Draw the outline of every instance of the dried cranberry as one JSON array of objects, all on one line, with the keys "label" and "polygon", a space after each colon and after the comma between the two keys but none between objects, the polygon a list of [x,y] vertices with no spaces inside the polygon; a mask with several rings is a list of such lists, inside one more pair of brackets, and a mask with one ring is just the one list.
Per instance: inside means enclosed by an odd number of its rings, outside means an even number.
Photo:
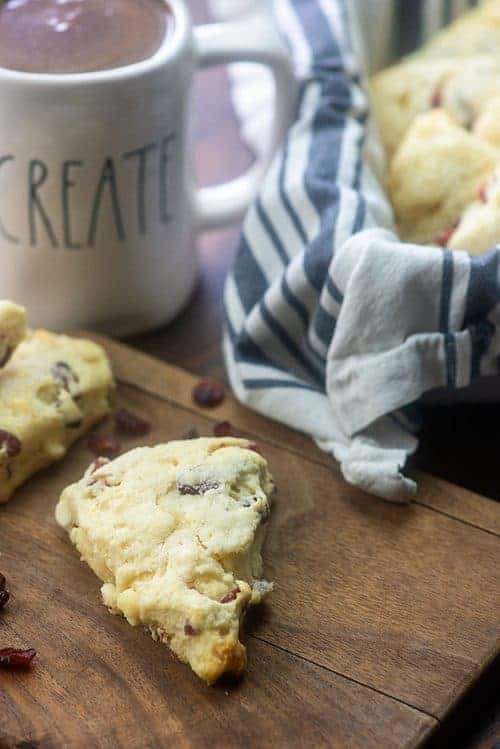
[{"label": "dried cranberry", "polygon": [[487,203],[488,199],[487,193],[487,189],[486,185],[482,185],[479,190],[478,193],[478,197],[481,202],[485,204]]},{"label": "dried cranberry", "polygon": [[234,601],[238,596],[241,591],[239,587],[237,587],[230,591],[222,598],[220,602],[224,604]]},{"label": "dried cranberry", "polygon": [[196,429],[192,428],[185,433],[182,438],[183,440],[187,440],[198,439],[200,435],[199,436],[199,432]]},{"label": "dried cranberry", "polygon": [[222,384],[212,380],[206,379],[200,381],[193,390],[193,398],[196,403],[201,406],[210,408],[215,407],[221,404],[225,397],[225,388]]},{"label": "dried cranberry", "polygon": [[22,444],[20,440],[14,435],[6,431],[7,430],[0,429],[0,453],[4,448],[9,459],[16,456],[20,453],[22,448]]},{"label": "dried cranberry", "polygon": [[232,425],[229,421],[224,421],[219,423],[214,426],[213,431],[214,436],[219,437],[230,437],[228,436],[237,437],[238,435],[234,429]]},{"label": "dried cranberry", "polygon": [[108,436],[95,433],[90,436],[87,441],[87,447],[96,455],[111,458],[115,457],[119,454],[121,447],[119,442],[112,436]]},{"label": "dried cranberry", "polygon": [[193,495],[191,496],[201,495],[211,490],[219,489],[219,483],[215,481],[206,480],[208,481],[203,481],[195,485],[183,484],[178,485],[179,492],[183,495]]},{"label": "dried cranberry", "polygon": [[0,368],[6,365],[10,358],[13,352],[12,347],[7,346],[0,360]]},{"label": "dried cranberry", "polygon": [[135,436],[143,436],[148,434],[151,429],[151,423],[139,416],[123,408],[118,411],[115,415],[115,422],[117,430],[123,433]]},{"label": "dried cranberry", "polygon": [[0,668],[12,669],[21,668],[29,668],[33,660],[36,655],[36,651],[32,649],[25,650],[12,648],[0,649]]},{"label": "dried cranberry", "polygon": [[60,384],[66,391],[70,392],[70,383],[79,383],[79,377],[65,361],[59,361],[54,364],[51,370],[52,375],[58,384]]},{"label": "dried cranberry", "polygon": [[459,219],[452,224],[444,229],[437,235],[436,240],[436,244],[446,248],[453,234],[457,228],[459,224]]},{"label": "dried cranberry", "polygon": [[194,636],[198,634],[198,632],[192,625],[189,621],[190,620],[186,620],[185,623],[184,627],[184,631],[185,635],[190,636]]},{"label": "dried cranberry", "polygon": [[443,90],[442,85],[439,85],[434,91],[431,98],[431,108],[438,108],[442,106],[443,96]]}]

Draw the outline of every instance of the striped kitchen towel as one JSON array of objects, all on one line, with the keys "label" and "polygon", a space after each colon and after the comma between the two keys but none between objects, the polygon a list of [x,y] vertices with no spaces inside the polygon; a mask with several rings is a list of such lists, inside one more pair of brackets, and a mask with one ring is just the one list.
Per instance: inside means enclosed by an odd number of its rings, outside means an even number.
[{"label": "striped kitchen towel", "polygon": [[[418,10],[420,39],[469,3],[445,1],[358,2],[346,0],[274,0],[275,17],[290,46],[302,82],[297,117],[271,167],[259,196],[246,218],[237,257],[225,289],[225,356],[231,383],[238,398],[250,407],[310,435],[340,462],[345,479],[367,491],[393,501],[408,501],[417,488],[405,472],[407,457],[416,448],[419,422],[418,400],[426,393],[437,388],[462,389],[480,376],[499,373],[500,317],[499,250],[495,249],[483,257],[400,243],[394,231],[391,208],[380,182],[381,149],[371,124],[360,64],[360,47],[373,51],[370,65],[386,63],[395,52],[388,49],[386,61],[380,56],[380,35],[397,27],[410,6]],[[385,17],[385,24],[373,22],[377,9]]]}]

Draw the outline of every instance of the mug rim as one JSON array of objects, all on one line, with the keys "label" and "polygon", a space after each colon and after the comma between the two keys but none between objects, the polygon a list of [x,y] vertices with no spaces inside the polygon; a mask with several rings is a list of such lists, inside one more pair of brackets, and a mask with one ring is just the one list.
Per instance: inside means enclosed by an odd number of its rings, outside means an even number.
[{"label": "mug rim", "polygon": [[10,82],[22,84],[35,84],[57,86],[108,83],[123,81],[145,75],[152,72],[159,67],[167,63],[178,54],[184,44],[191,25],[189,13],[182,0],[159,0],[169,8],[173,16],[173,30],[166,35],[156,52],[148,58],[122,66],[102,70],[73,73],[38,73],[14,70],[0,66],[0,82]]}]

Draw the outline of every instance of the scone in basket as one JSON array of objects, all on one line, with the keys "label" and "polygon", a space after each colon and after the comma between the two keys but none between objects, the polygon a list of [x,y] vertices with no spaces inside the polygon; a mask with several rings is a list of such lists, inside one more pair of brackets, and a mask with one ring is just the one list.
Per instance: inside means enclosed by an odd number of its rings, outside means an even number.
[{"label": "scone in basket", "polygon": [[[417,447],[421,400],[446,401],[498,398],[500,298],[498,241],[500,234],[500,0],[491,0],[470,11],[467,1],[453,4],[461,18],[452,21],[449,3],[432,0],[423,3],[351,2],[344,0],[276,0],[273,14],[293,54],[301,84],[297,117],[263,187],[261,195],[247,217],[237,258],[225,291],[226,326],[225,354],[233,388],[243,403],[308,434],[339,460],[346,480],[372,493],[396,501],[408,500],[418,488],[404,470],[408,455]],[[234,77],[238,110],[247,115],[256,105],[242,99],[238,81],[249,72],[237,70]],[[259,147],[255,118],[244,129]],[[399,63],[393,61],[410,47],[418,50]]]}]

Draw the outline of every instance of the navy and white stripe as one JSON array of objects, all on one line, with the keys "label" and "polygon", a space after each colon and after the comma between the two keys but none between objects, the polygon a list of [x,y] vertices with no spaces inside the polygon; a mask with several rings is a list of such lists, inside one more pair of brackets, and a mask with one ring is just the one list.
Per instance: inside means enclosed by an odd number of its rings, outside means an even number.
[{"label": "navy and white stripe", "polygon": [[[416,485],[402,473],[405,460],[417,444],[418,410],[414,405],[424,393],[437,388],[461,389],[481,374],[498,370],[500,307],[499,250],[479,259],[460,252],[443,252],[435,248],[404,245],[397,240],[391,226],[391,209],[366,154],[374,148],[367,103],[350,33],[359,19],[351,16],[355,3],[345,0],[274,0],[276,19],[289,44],[302,79],[298,116],[266,178],[260,197],[247,216],[237,256],[225,290],[226,327],[224,349],[231,382],[238,397],[252,408],[309,434],[340,461],[347,480],[390,500],[408,499]],[[414,43],[472,3],[468,0],[380,0],[380,7],[389,3],[394,20],[411,6],[419,22],[409,24],[418,31],[414,39],[404,38],[404,46]],[[360,0],[361,13],[370,5]]]}]

